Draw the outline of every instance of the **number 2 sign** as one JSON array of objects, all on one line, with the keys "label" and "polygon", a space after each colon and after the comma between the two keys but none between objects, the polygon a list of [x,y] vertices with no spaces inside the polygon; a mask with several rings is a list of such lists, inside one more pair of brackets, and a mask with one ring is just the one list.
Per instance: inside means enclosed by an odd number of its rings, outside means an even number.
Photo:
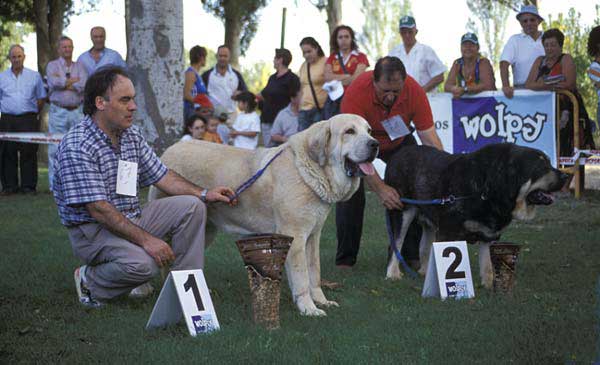
[{"label": "number 2 sign", "polygon": [[430,252],[428,269],[426,275],[422,295],[424,297],[436,297],[440,296],[443,300],[449,297],[456,299],[467,298],[471,298],[475,296],[472,280],[469,258],[466,241],[457,241],[455,242],[435,242]]},{"label": "number 2 sign", "polygon": [[196,336],[197,334],[210,332],[219,328],[219,324],[217,318],[206,282],[202,270],[184,270],[180,271],[171,271],[162,288],[161,292],[146,326],[147,329],[166,326],[180,322],[182,314],[185,319],[189,332],[192,336]]}]

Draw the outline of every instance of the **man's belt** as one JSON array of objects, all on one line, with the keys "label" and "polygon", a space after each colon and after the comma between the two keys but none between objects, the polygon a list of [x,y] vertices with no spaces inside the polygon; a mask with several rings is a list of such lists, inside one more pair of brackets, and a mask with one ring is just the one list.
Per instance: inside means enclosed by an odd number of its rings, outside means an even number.
[{"label": "man's belt", "polygon": [[79,108],[79,105],[73,106],[66,106],[60,105],[56,103],[52,102],[52,104],[56,106],[67,110],[72,111]]}]

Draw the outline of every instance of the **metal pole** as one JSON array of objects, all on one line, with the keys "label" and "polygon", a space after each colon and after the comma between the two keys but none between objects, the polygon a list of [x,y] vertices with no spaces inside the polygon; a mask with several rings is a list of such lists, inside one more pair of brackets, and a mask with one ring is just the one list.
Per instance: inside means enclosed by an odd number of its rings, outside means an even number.
[{"label": "metal pole", "polygon": [[282,10],[282,18],[281,33],[281,37],[280,48],[284,48],[285,32],[286,14],[287,8],[284,7]]}]

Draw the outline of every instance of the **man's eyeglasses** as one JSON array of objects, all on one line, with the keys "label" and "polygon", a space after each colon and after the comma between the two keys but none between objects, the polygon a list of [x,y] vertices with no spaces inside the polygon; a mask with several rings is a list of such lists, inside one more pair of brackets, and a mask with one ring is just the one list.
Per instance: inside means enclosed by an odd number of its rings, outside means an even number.
[{"label": "man's eyeglasses", "polygon": [[522,23],[532,23],[537,21],[537,19],[535,18],[523,18],[519,21]]}]

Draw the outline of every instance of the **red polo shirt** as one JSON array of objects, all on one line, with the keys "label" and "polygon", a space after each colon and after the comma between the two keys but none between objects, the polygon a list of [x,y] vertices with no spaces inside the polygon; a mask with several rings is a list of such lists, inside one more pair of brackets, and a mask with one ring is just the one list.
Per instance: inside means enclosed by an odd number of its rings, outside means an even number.
[{"label": "red polo shirt", "polygon": [[372,135],[380,142],[380,153],[386,154],[396,149],[403,141],[403,137],[391,141],[381,123],[381,122],[399,114],[409,128],[411,120],[419,131],[430,129],[434,126],[433,118],[430,105],[423,89],[412,77],[407,75],[401,92],[390,110],[377,100],[373,83],[373,71],[367,71],[354,80],[346,90],[341,105],[341,113],[357,114],[367,120],[373,130]]}]

